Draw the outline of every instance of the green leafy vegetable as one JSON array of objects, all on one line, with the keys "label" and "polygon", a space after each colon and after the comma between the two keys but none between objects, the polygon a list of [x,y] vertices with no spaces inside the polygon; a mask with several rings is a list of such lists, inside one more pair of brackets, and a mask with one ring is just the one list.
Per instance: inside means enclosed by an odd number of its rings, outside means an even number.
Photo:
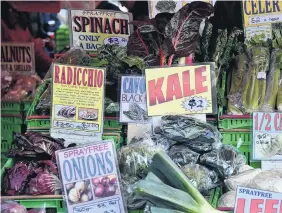
[{"label": "green leafy vegetable", "polygon": [[244,89],[243,95],[243,99],[244,111],[248,113],[253,112],[259,109],[264,101],[266,89],[266,73],[269,67],[269,49],[265,47],[261,47],[257,46],[250,49],[250,55],[251,61]]},{"label": "green leafy vegetable", "polygon": [[143,180],[137,182],[134,186],[134,191],[138,199],[144,199],[149,201],[153,204],[159,207],[164,208],[171,209],[171,211],[167,210],[165,211],[173,213],[173,210],[182,211],[188,213],[219,213],[220,211],[214,209],[206,200],[197,189],[189,180],[185,175],[169,157],[164,151],[160,151],[153,156],[151,167],[151,171],[156,175],[165,177],[169,182],[171,186],[159,182],[151,179]]},{"label": "green leafy vegetable", "polygon": [[267,77],[266,86],[267,84],[266,93],[266,94],[263,105],[262,104],[261,110],[264,111],[272,112],[275,108],[276,100],[278,92],[279,85],[280,69],[282,65],[282,51],[281,49],[277,49],[273,51],[272,50],[270,66],[270,71]]}]

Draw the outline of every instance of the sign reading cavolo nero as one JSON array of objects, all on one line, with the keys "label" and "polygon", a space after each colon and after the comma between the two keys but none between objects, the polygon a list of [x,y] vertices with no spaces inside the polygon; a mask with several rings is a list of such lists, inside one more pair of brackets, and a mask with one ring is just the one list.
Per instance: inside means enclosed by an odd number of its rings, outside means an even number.
[{"label": "sign reading cavolo nero", "polygon": [[94,10],[90,11],[84,10],[70,10],[70,14],[71,36],[71,46],[79,46],[88,52],[91,52],[95,53],[103,44],[116,44],[120,46],[126,46],[130,33],[130,29],[129,23],[132,19],[131,13],[127,13],[111,11],[99,10]]},{"label": "sign reading cavolo nero", "polygon": [[18,43],[2,42],[1,45],[1,70],[23,72],[35,72],[35,61],[34,48],[34,44],[30,42],[28,43]]},{"label": "sign reading cavolo nero", "polygon": [[112,141],[104,141],[102,142],[94,143],[86,145],[63,150],[57,151],[56,154],[57,160],[59,167],[63,189],[66,199],[68,213],[88,213],[92,212],[99,213],[125,213],[124,203],[120,186],[120,178],[117,167],[117,163],[115,149],[114,145]]},{"label": "sign reading cavolo nero", "polygon": [[164,68],[153,68],[145,70],[146,80],[147,103],[148,115],[151,116],[173,114],[184,114],[207,113],[212,113],[213,109],[212,104],[211,72],[211,65],[195,65],[193,66],[174,67]]},{"label": "sign reading cavolo nero", "polygon": [[267,38],[272,38],[272,24],[275,23],[282,22],[282,1],[280,0],[267,0],[269,1],[261,0],[244,0],[243,2],[242,0],[243,13],[245,33],[247,38],[248,39],[254,36],[255,35],[261,34],[265,34],[266,39]]},{"label": "sign reading cavolo nero", "polygon": [[101,139],[103,120],[103,111],[104,89],[104,83],[105,73],[104,69],[100,68],[73,66],[58,64],[54,64],[53,68],[52,85],[52,104],[51,135],[54,137],[60,137],[66,139],[65,137],[72,137],[73,141],[78,134],[80,140],[76,143],[85,143],[89,142],[84,137],[92,138],[98,134]]}]

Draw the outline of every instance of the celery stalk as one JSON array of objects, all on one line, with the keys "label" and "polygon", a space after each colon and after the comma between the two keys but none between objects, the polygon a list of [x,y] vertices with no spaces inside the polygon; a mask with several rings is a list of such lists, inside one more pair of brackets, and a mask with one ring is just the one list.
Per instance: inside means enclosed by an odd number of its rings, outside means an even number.
[{"label": "celery stalk", "polygon": [[275,108],[276,98],[278,93],[279,83],[280,71],[280,67],[282,63],[282,51],[281,49],[277,49],[273,51],[272,52],[271,56],[270,71],[267,77],[267,85],[266,96],[264,100],[264,102],[261,108],[262,111],[269,112],[273,111]]}]

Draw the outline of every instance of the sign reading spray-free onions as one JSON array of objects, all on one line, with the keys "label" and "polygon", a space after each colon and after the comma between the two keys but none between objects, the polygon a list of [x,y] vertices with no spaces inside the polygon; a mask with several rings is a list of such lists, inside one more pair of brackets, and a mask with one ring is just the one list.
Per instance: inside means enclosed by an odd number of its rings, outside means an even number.
[{"label": "sign reading spray-free onions", "polygon": [[68,213],[83,213],[88,212],[103,213],[107,212],[112,213],[123,213],[127,212],[124,206],[123,198],[121,193],[120,182],[120,178],[118,170],[114,143],[110,140],[62,150],[56,152],[57,162],[59,167],[61,180],[66,201]]}]

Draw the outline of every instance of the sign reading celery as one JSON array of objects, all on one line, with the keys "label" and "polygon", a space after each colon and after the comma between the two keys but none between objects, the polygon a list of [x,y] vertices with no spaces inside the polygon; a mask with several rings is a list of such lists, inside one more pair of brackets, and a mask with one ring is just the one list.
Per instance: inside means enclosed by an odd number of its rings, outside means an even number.
[{"label": "sign reading celery", "polygon": [[280,0],[270,0],[266,1],[256,0],[243,0],[242,5],[243,9],[243,13],[245,33],[245,34],[248,40],[256,35],[261,35],[262,33],[265,37],[265,39],[269,38],[272,39],[272,28],[276,26],[271,24],[282,22],[282,1]]},{"label": "sign reading celery", "polygon": [[253,115],[253,160],[282,160],[282,113],[278,112],[274,113],[255,112]]}]

